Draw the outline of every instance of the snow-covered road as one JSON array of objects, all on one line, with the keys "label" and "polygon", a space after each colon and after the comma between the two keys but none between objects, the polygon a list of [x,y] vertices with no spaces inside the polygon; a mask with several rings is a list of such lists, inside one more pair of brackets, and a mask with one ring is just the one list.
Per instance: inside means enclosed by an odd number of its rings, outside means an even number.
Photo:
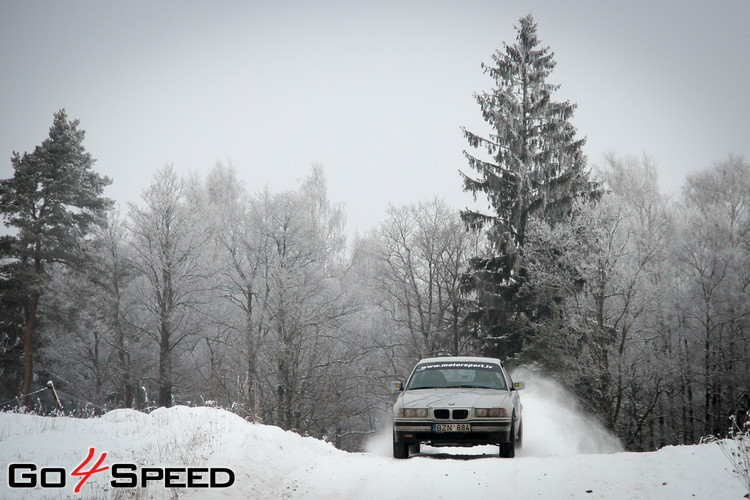
[{"label": "snow-covered road", "polygon": [[[236,482],[228,489],[176,489],[180,498],[313,498],[326,499],[383,498],[387,499],[494,498],[566,498],[741,499],[745,492],[730,470],[730,465],[717,445],[669,447],[653,453],[626,453],[526,456],[508,460],[494,457],[441,459],[425,455],[401,461],[376,452],[347,454],[324,442],[268,426],[252,424],[220,409],[176,407],[156,410],[149,415],[130,410],[117,410],[95,419],[52,418],[4,413],[0,415],[1,498],[56,498],[72,496],[75,483],[71,477],[63,489],[11,489],[8,485],[8,464],[12,462],[33,462],[40,467],[59,466],[70,472],[85,458],[89,447],[95,447],[97,458],[101,452],[108,452],[104,465],[130,461],[141,466],[225,467],[233,470]],[[111,498],[109,471],[95,474],[82,486],[79,498]],[[169,490],[154,484],[147,491],[119,490],[143,498],[171,498]]]}]

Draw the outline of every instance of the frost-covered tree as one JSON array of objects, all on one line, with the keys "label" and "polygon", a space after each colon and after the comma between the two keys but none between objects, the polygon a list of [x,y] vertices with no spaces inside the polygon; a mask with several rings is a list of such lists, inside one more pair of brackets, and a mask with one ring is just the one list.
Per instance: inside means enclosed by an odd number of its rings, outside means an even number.
[{"label": "frost-covered tree", "polygon": [[102,196],[104,187],[112,181],[93,171],[94,160],[82,145],[86,133],[79,128],[79,120],[69,121],[65,110],[55,113],[48,137],[30,153],[13,154],[11,161],[14,171],[14,177],[0,181],[0,210],[7,224],[17,231],[13,241],[11,254],[20,264],[15,277],[24,284],[22,341],[24,348],[24,368],[21,392],[24,405],[29,406],[28,394],[31,390],[33,375],[34,338],[38,329],[40,301],[48,279],[47,271],[49,266],[58,263],[70,266],[80,266],[86,258],[81,245],[92,228],[103,219],[104,212],[111,202]]},{"label": "frost-covered tree", "polygon": [[104,408],[106,394],[111,393],[111,368],[109,361],[111,351],[108,341],[109,332],[101,314],[102,310],[98,307],[101,296],[86,272],[55,265],[49,270],[50,279],[45,296],[43,339],[38,365],[40,369],[54,374],[55,383],[64,406],[68,410],[90,404],[94,407]]},{"label": "frost-covered tree", "polygon": [[330,399],[318,391],[317,382],[339,368],[337,359],[347,359],[341,343],[342,333],[337,327],[351,311],[351,305],[346,302],[340,287],[343,268],[343,211],[328,202],[322,169],[314,169],[313,174],[306,179],[300,191],[261,196],[252,208],[263,242],[263,267],[260,290],[268,290],[261,299],[267,314],[266,320],[269,342],[269,354],[274,367],[269,380],[276,384],[276,401],[275,418],[278,424],[286,428],[309,429],[331,426],[333,417],[329,412]]},{"label": "frost-covered tree", "polygon": [[125,221],[121,218],[118,211],[110,210],[105,222],[96,233],[92,246],[92,252],[95,257],[94,264],[86,271],[96,292],[96,297],[93,304],[106,330],[106,341],[111,350],[108,366],[112,380],[113,392],[112,396],[116,399],[118,406],[131,407],[135,406],[138,378],[133,363],[137,358],[134,348],[136,343],[134,332],[131,326],[130,310],[135,298],[132,289],[134,274],[130,253],[127,246]]},{"label": "frost-covered tree", "polygon": [[67,410],[96,408],[102,411],[114,407],[142,407],[143,401],[140,378],[147,367],[142,360],[149,357],[146,351],[148,342],[141,342],[131,325],[137,312],[137,294],[133,287],[134,271],[128,255],[125,224],[116,210],[109,210],[104,222],[93,231],[87,246],[88,262],[79,269],[57,266],[50,269],[50,282],[46,290],[43,312],[45,318],[38,367],[52,374],[63,405]]},{"label": "frost-covered tree", "polygon": [[159,350],[158,375],[158,406],[171,406],[173,397],[175,358],[178,354],[178,349],[184,348],[188,338],[195,334],[198,326],[193,315],[200,297],[196,292],[204,286],[205,280],[200,251],[209,236],[208,229],[202,228],[196,216],[195,207],[185,196],[183,182],[175,173],[170,164],[155,173],[151,186],[142,195],[144,206],[130,205],[130,240],[134,266],[142,280],[140,299],[140,304],[146,313],[146,319],[140,330],[155,341]]},{"label": "frost-covered tree", "polygon": [[[217,165],[201,185],[203,194],[202,217],[213,227],[212,238],[201,250],[207,271],[203,293],[211,299],[201,306],[202,328],[191,354],[200,386],[221,403],[231,405],[245,417],[294,429],[338,442],[351,442],[353,421],[365,410],[351,385],[359,382],[360,364],[352,362],[362,356],[360,344],[355,340],[350,315],[354,307],[345,286],[347,262],[344,251],[343,210],[329,201],[322,169],[316,166],[297,190],[275,193],[265,190],[255,195],[247,195],[231,169]],[[320,381],[339,380],[335,390]]]},{"label": "frost-covered tree", "polygon": [[682,204],[683,216],[680,221],[676,268],[680,277],[678,305],[685,347],[685,367],[691,370],[685,386],[689,394],[690,419],[689,430],[692,437],[709,434],[719,434],[725,431],[727,416],[750,404],[750,320],[750,244],[750,165],[741,157],[731,156],[706,170],[689,176],[683,191]]},{"label": "frost-covered tree", "polygon": [[492,129],[486,137],[464,129],[464,134],[470,146],[488,155],[483,157],[465,152],[471,168],[476,172],[475,177],[462,173],[464,190],[487,198],[489,212],[467,209],[460,214],[471,228],[486,228],[491,247],[487,255],[473,259],[467,288],[476,294],[476,308],[471,318],[478,326],[478,335],[487,340],[487,348],[503,351],[494,353],[505,357],[519,351],[522,345],[517,317],[521,307],[514,299],[525,275],[522,257],[528,221],[534,216],[550,220],[566,213],[576,194],[586,187],[585,159],[581,150],[584,140],[576,138],[576,130],[570,122],[576,105],[552,100],[552,94],[559,87],[546,81],[556,65],[549,47],[541,47],[537,35],[537,27],[532,15],[521,18],[516,43],[495,52],[492,65],[481,65],[494,82],[493,90],[475,95],[484,119]]},{"label": "frost-covered tree", "polygon": [[387,219],[380,226],[365,252],[373,261],[370,279],[380,296],[376,301],[395,326],[390,329],[402,337],[400,341],[393,341],[409,346],[409,358],[417,359],[450,351],[455,355],[468,352],[467,338],[463,323],[466,312],[465,299],[459,291],[467,260],[476,255],[480,237],[480,233],[465,230],[458,214],[447,206],[443,200],[435,198],[429,201],[402,207],[389,207]]},{"label": "frost-covered tree", "polygon": [[566,219],[551,224],[537,218],[530,222],[525,256],[530,275],[521,291],[529,310],[546,312],[532,316],[535,330],[541,332],[528,345],[523,355],[570,384],[570,388],[579,394],[584,405],[598,415],[606,426],[617,433],[629,448],[639,449],[650,446],[648,432],[666,390],[670,389],[674,344],[664,323],[668,314],[665,296],[673,290],[665,266],[671,229],[666,204],[658,191],[654,167],[647,158],[643,160],[609,157],[603,173],[604,180],[612,183],[610,192],[601,196],[596,202],[577,200]]},{"label": "frost-covered tree", "polygon": [[207,220],[214,235],[202,251],[207,270],[206,293],[212,296],[203,309],[205,317],[201,340],[193,351],[196,371],[202,381],[199,387],[222,405],[233,405],[238,413],[251,420],[259,420],[263,407],[261,380],[261,356],[262,342],[267,332],[265,304],[262,298],[267,291],[261,284],[265,238],[259,233],[252,209],[254,201],[245,191],[233,168],[217,164],[200,184],[203,201],[201,217]]}]

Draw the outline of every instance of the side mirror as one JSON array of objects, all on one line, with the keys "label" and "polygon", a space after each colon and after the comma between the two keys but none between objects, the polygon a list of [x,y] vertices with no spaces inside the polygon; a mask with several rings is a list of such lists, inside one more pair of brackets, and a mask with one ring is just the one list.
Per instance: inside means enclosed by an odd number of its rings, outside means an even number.
[{"label": "side mirror", "polygon": [[403,391],[404,387],[403,386],[403,382],[399,381],[392,381],[391,384],[391,390],[394,392],[398,392]]},{"label": "side mirror", "polygon": [[513,385],[513,389],[516,390],[521,390],[525,389],[525,382],[514,382]]}]

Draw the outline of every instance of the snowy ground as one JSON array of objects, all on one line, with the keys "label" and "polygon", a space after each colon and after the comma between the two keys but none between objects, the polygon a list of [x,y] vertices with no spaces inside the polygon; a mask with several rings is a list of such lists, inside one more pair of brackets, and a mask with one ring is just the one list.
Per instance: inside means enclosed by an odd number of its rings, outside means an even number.
[{"label": "snowy ground", "polygon": [[[619,444],[586,418],[567,408],[552,383],[539,383],[524,395],[526,446],[522,456],[513,460],[481,455],[497,451],[492,447],[464,450],[467,455],[446,456],[443,449],[406,460],[391,459],[390,436],[385,432],[371,442],[368,453],[345,453],[324,442],[268,426],[251,424],[228,412],[219,409],[178,407],[157,410],[148,415],[129,410],[117,410],[95,419],[51,418],[0,412],[0,498],[311,498],[328,499],[383,498],[387,499],[502,498],[742,499],[745,491],[731,472],[730,464],[716,444],[667,448],[651,453],[618,453]],[[95,461],[106,450],[105,466],[120,462],[131,462],[144,466],[229,467],[235,472],[235,485],[225,489],[166,490],[156,484],[146,489],[111,490],[109,471],[92,475],[76,496],[72,492],[77,480],[69,477],[65,489],[11,489],[8,485],[8,464],[12,462],[33,462],[40,467],[59,466],[70,472],[84,460],[90,447],[96,447]]]}]

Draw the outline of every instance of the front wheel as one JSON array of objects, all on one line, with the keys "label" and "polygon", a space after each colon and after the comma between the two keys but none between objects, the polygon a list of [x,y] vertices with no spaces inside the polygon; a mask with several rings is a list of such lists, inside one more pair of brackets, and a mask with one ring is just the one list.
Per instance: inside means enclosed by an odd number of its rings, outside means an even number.
[{"label": "front wheel", "polygon": [[505,458],[515,458],[515,442],[516,444],[515,435],[515,423],[516,422],[512,421],[509,436],[509,443],[501,443],[499,453],[500,457]]},{"label": "front wheel", "polygon": [[396,441],[396,437],[394,432],[393,441],[393,454],[394,458],[399,459],[404,459],[408,458],[409,454],[408,449],[408,445],[405,443]]}]

